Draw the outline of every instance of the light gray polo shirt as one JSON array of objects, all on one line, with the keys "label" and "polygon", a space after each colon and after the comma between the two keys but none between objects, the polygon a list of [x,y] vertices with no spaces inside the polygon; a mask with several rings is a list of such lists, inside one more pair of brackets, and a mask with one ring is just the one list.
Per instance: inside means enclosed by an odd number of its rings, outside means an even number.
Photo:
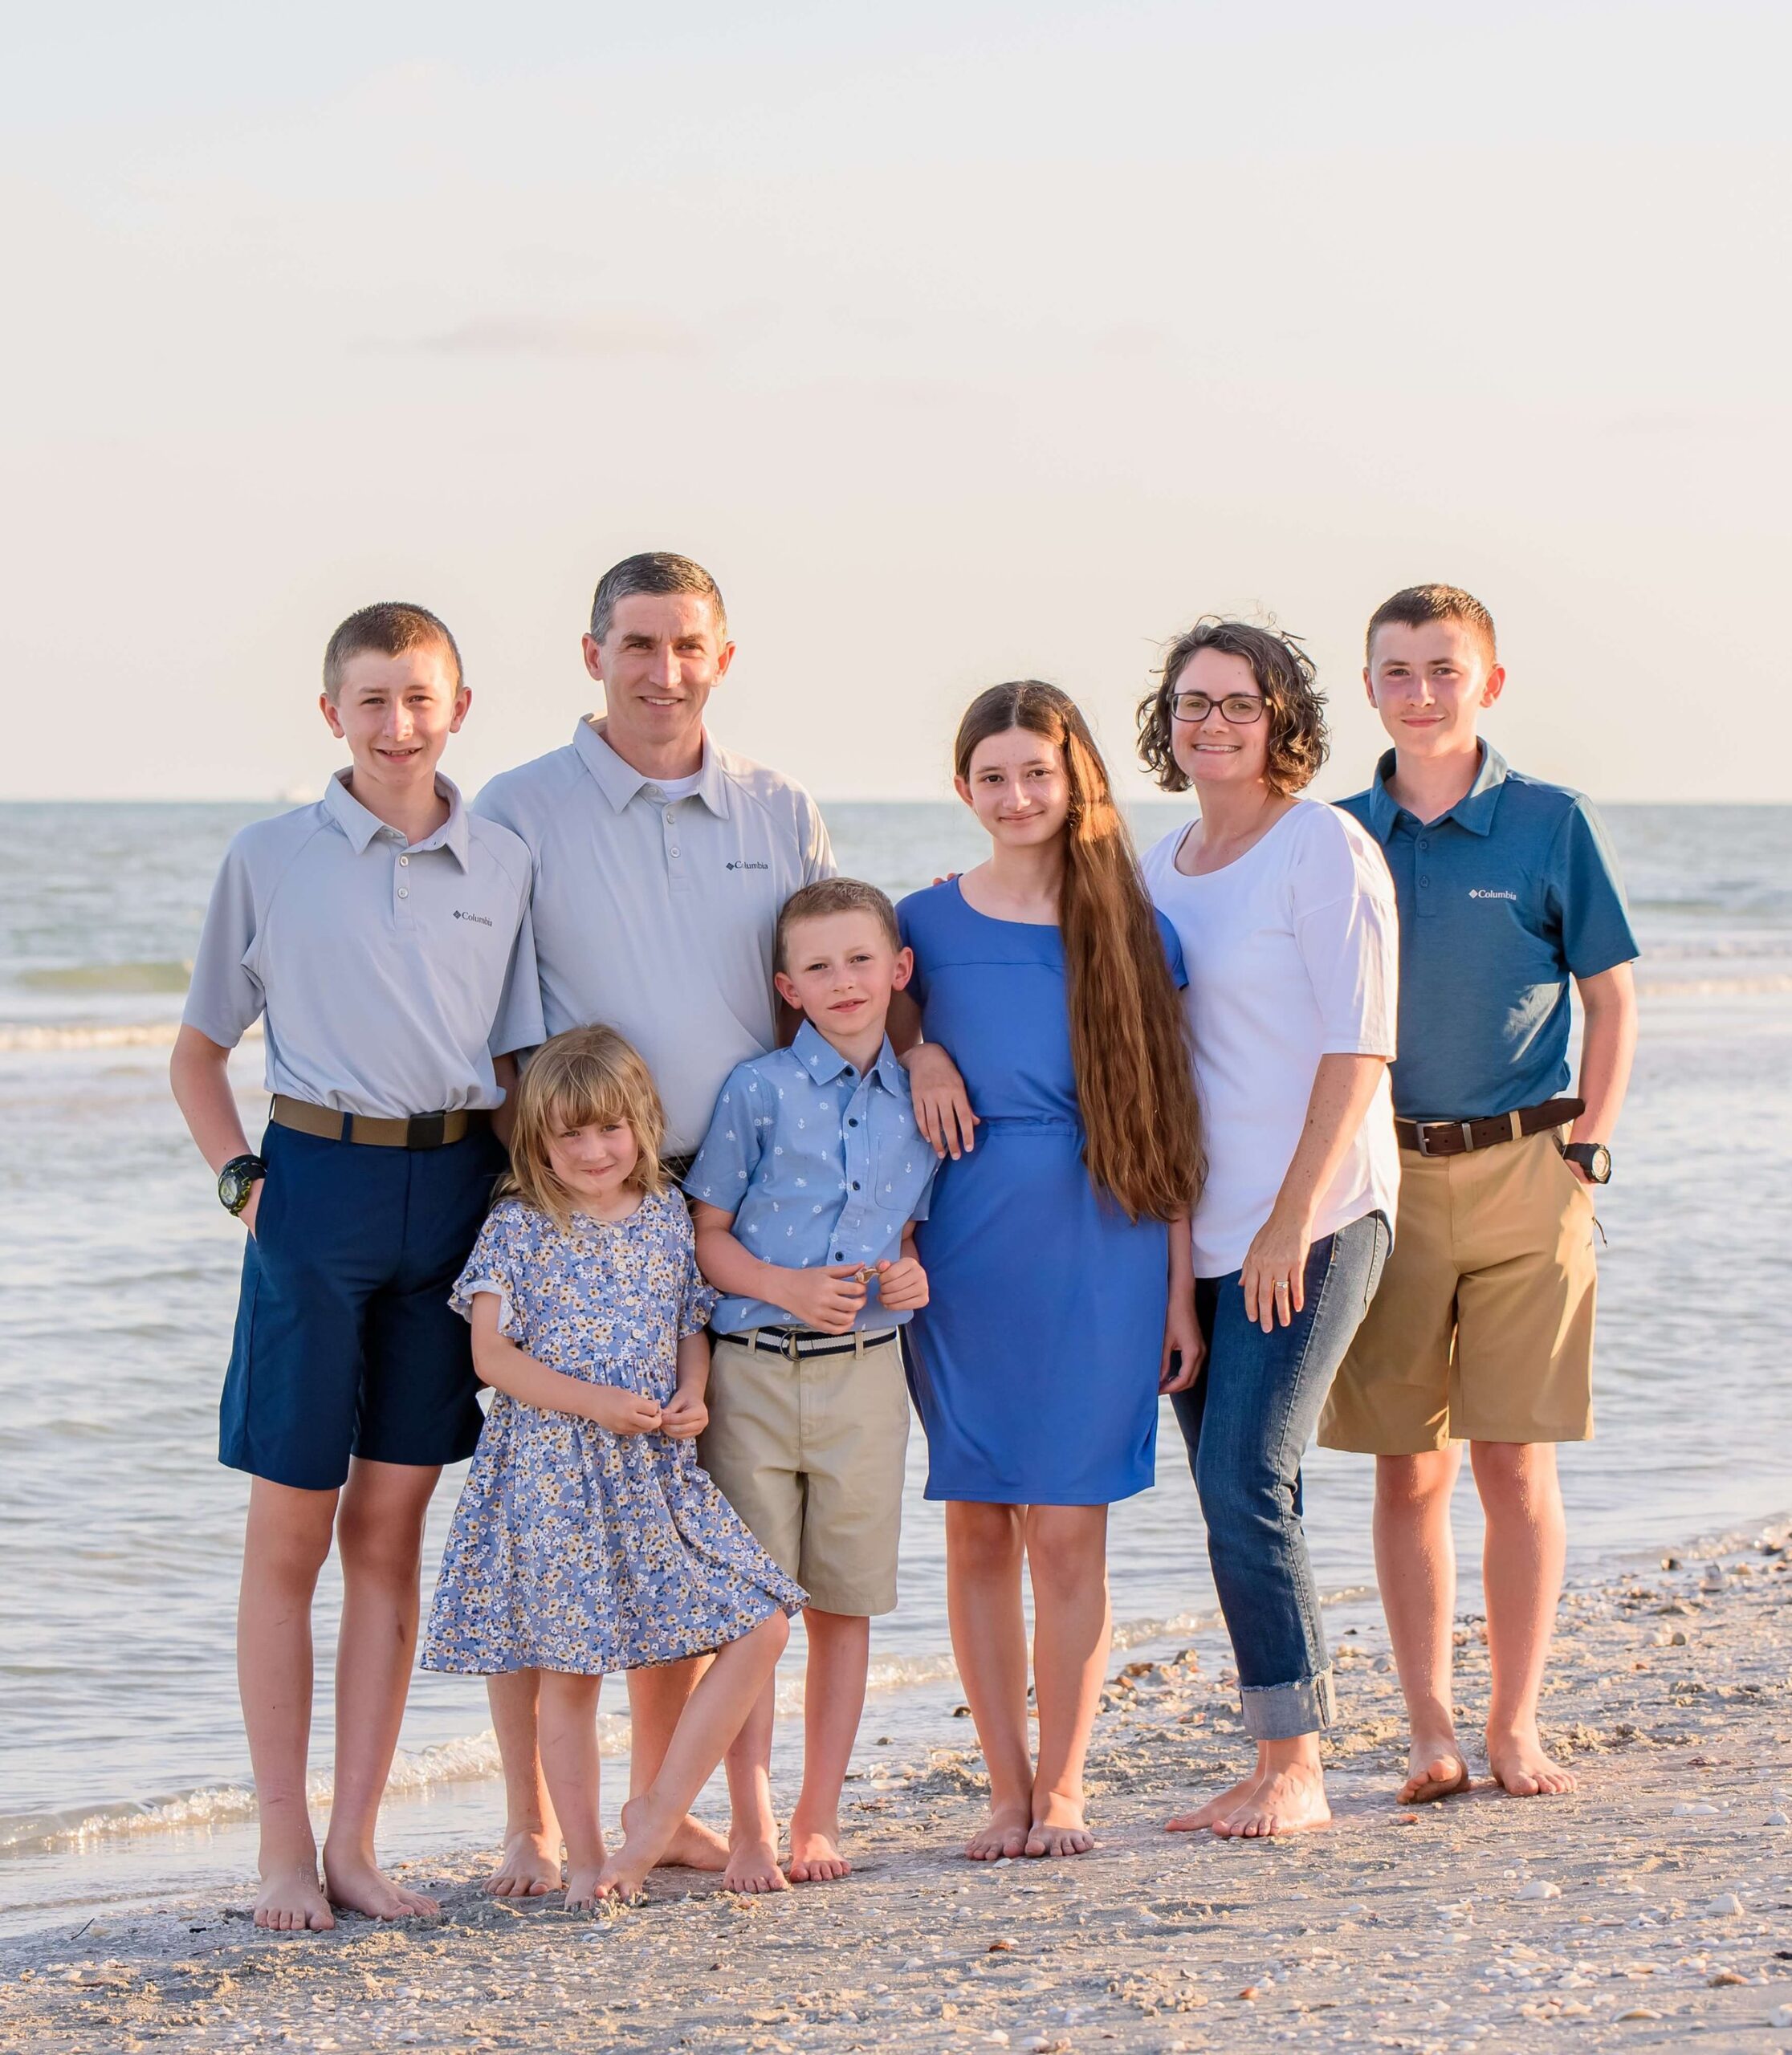
[{"label": "light gray polo shirt", "polygon": [[453,783],[438,775],[435,789],[450,804],[449,820],[429,838],[411,845],[354,798],[340,771],[317,804],[247,825],[231,841],[211,894],[182,1020],[228,1048],[265,1012],[267,1088],[338,1111],[392,1118],[502,1103],[491,1058],[540,1043],[544,1035],[528,909],[529,853],[502,827],[469,813]]},{"label": "light gray polo shirt", "polygon": [[639,1050],[654,1073],[667,1112],[667,1152],[687,1154],[702,1143],[721,1084],[737,1063],[769,1050],[776,1040],[772,942],[782,901],[802,885],[835,873],[832,851],[818,809],[801,787],[706,739],[697,791],[676,802],[617,755],[590,718],[580,721],[571,744],[494,779],[479,796],[474,809],[519,835],[534,861],[532,920],[547,1033],[601,1021],[616,1028]]}]

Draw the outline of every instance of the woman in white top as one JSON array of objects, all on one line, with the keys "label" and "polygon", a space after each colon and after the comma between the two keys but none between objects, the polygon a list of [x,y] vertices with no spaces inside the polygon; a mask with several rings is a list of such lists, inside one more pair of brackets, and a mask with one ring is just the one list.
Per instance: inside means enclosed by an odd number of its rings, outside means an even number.
[{"label": "woman in white top", "polygon": [[1141,755],[1167,791],[1195,790],[1200,816],[1158,843],[1143,859],[1147,890],[1180,938],[1208,1167],[1192,1227],[1197,1312],[1208,1356],[1199,1379],[1175,1398],[1208,1528],[1210,1561],[1237,1661],[1244,1721],[1257,1746],[1256,1764],[1238,1784],[1169,1826],[1256,1837],[1329,1822],[1318,1738],[1335,1714],[1329,1658],[1301,1523],[1301,1462],[1333,1377],[1379,1282],[1390,1243],[1399,1172],[1387,1067],[1395,1050],[1397,926],[1393,889],[1379,848],[1351,818],[1302,794],[1326,758],[1326,727],[1311,661],[1297,645],[1259,628],[1208,618],[1178,640],[1139,715]]}]

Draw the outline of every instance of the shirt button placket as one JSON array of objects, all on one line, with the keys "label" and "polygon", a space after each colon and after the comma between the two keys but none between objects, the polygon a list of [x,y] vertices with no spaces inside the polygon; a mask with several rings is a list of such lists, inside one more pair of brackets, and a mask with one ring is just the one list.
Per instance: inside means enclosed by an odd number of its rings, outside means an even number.
[{"label": "shirt button placket", "polygon": [[409,874],[411,861],[409,855],[401,850],[397,857],[393,870],[395,926],[401,929],[413,929],[415,924],[409,906],[410,894]]}]

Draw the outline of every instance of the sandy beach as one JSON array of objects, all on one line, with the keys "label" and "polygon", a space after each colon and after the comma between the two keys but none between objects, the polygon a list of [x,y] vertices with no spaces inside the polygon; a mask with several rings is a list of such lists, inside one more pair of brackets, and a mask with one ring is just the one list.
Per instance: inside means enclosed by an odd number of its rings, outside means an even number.
[{"label": "sandy beach", "polygon": [[[645,1903],[597,1919],[486,1900],[470,1863],[410,1864],[406,1880],[443,1897],[441,1919],[396,1929],[355,1919],[324,1937],[257,1935],[244,1892],[47,1932],[0,1948],[0,2049],[218,2049],[271,2042],[298,2049],[601,2048],[1146,2049],[1344,2046],[1429,2050],[1555,2045],[1550,2028],[1583,2048],[1792,2048],[1792,1528],[1781,1522],[1741,1546],[1570,1589],[1546,1715],[1546,1737],[1573,1762],[1581,1788],[1568,1797],[1518,1801],[1490,1789],[1415,1812],[1397,1808],[1399,1705],[1383,1635],[1367,1624],[1338,1641],[1342,1715],[1330,1756],[1334,1829],[1272,1845],[1165,1835],[1161,1820],[1245,1759],[1223,1637],[1210,1633],[1175,1660],[1115,1664],[1091,1762],[1097,1850],[1081,1861],[971,1866],[956,1855],[978,1813],[981,1773],[966,1722],[952,1718],[926,1761],[872,1762],[848,1788],[855,1874],[845,1882],[742,1901],[689,1871],[658,1874]],[[1468,1723],[1485,1698],[1486,1654],[1473,1622],[1461,1632],[1460,1700]]]}]

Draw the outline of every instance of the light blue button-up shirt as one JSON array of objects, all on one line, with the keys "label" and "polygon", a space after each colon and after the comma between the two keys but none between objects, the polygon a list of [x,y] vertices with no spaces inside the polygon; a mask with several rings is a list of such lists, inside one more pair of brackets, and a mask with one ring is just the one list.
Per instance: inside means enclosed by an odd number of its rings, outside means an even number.
[{"label": "light blue button-up shirt", "polygon": [[[790,1269],[898,1259],[904,1225],[925,1217],[937,1158],[914,1120],[908,1079],[886,1039],[874,1064],[861,1073],[805,1020],[791,1046],[738,1064],[725,1081],[704,1142],[683,1184],[692,1198],[733,1215],[733,1232],[747,1250],[767,1263]],[[788,1308],[732,1295],[723,1297],[711,1319],[714,1331],[726,1334],[796,1324]],[[882,1329],[909,1319],[909,1312],[883,1308],[874,1280],[854,1327]]]}]

